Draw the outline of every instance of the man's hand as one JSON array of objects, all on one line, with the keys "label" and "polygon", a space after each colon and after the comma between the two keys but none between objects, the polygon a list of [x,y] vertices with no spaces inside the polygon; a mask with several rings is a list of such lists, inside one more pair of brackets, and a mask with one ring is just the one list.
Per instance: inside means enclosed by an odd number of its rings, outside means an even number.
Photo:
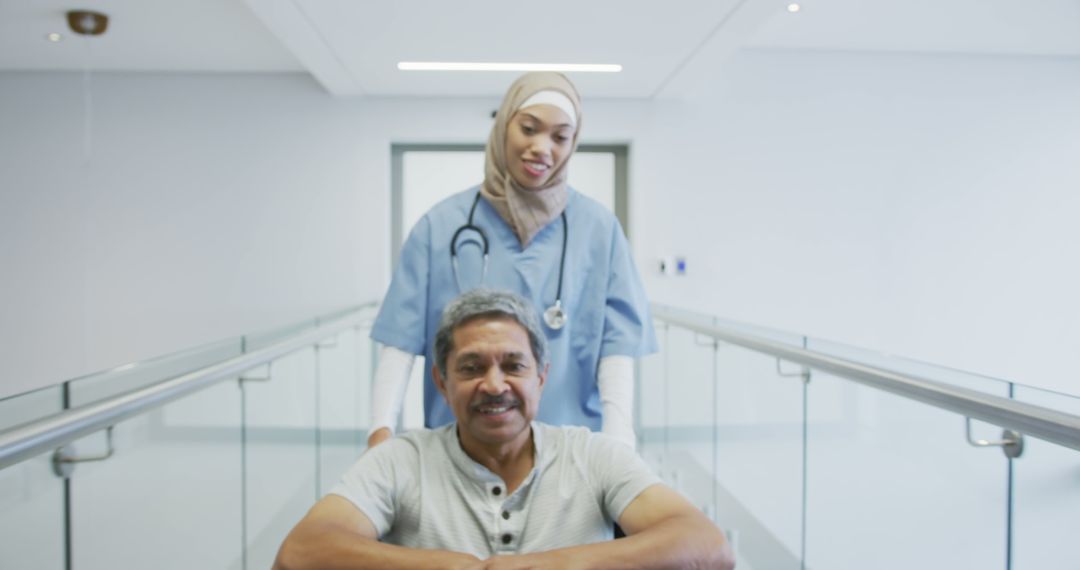
[{"label": "man's hand", "polygon": [[290,533],[280,549],[273,570],[321,570],[332,568],[344,570],[368,568],[416,570],[421,569],[482,570],[485,562],[472,555],[444,550],[427,550],[407,548],[379,542],[377,530],[368,517],[349,501],[337,495],[329,495],[318,502]]},{"label": "man's hand", "polygon": [[657,484],[645,489],[623,512],[618,524],[629,534],[626,538],[523,555],[499,556],[489,558],[482,567],[486,570],[574,570],[594,568],[703,568],[730,570],[734,567],[735,557],[723,535],[713,523],[675,491],[661,484]]},{"label": "man's hand", "polygon": [[572,557],[564,556],[558,550],[540,553],[519,555],[495,556],[488,559],[482,565],[483,570],[572,570],[576,567]]},{"label": "man's hand", "polygon": [[383,427],[376,430],[370,434],[367,442],[368,450],[391,438],[393,435],[388,428]]},{"label": "man's hand", "polygon": [[486,562],[472,555],[457,552],[445,551],[439,552],[438,568],[449,570],[486,570]]}]

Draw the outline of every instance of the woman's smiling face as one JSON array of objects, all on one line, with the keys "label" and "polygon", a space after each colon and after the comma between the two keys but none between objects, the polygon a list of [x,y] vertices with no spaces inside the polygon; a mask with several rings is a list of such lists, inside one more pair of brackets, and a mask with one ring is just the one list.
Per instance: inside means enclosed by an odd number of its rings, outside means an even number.
[{"label": "woman's smiling face", "polygon": [[526,189],[537,189],[543,187],[549,180],[553,171],[566,161],[573,150],[573,142],[575,131],[572,118],[559,108],[548,104],[537,104],[518,110],[511,118],[508,125],[506,141],[506,163],[508,171],[518,185]]}]

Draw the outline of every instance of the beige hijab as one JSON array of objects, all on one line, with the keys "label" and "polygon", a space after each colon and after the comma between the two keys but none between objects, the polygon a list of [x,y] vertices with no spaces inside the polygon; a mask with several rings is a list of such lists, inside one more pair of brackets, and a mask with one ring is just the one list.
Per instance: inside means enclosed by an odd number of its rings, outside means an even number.
[{"label": "beige hijab", "polygon": [[[496,119],[486,146],[485,173],[481,193],[513,230],[523,247],[545,226],[564,211],[568,200],[566,180],[566,166],[576,147],[581,126],[581,109],[580,98],[573,84],[563,74],[551,72],[532,72],[519,77],[508,90],[496,115]],[[505,153],[508,126],[511,118],[524,102],[539,91],[555,91],[563,94],[573,103],[576,111],[576,126],[570,152],[561,164],[557,165],[547,182],[542,188],[531,190],[523,188],[515,182],[507,169]]]}]

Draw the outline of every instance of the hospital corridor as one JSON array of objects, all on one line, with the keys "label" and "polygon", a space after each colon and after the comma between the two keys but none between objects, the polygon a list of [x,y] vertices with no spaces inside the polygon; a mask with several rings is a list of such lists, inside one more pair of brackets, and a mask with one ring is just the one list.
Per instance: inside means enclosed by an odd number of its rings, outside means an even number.
[{"label": "hospital corridor", "polygon": [[[681,496],[743,570],[955,569],[1080,570],[1072,542],[1080,526],[1080,222],[1080,0],[905,2],[729,0],[495,2],[296,0],[198,0],[11,0],[0,9],[0,570],[282,569],[281,546],[318,501],[339,496],[361,460],[453,422],[452,451],[490,477],[473,451],[515,425],[537,470],[560,449],[529,430],[587,428],[586,437]],[[473,368],[446,367],[462,329],[479,317],[442,310],[475,291],[516,294],[529,317],[477,308],[482,318],[513,319],[526,341],[477,391],[504,391],[509,399],[455,407],[452,396]],[[627,491],[629,471],[598,498],[603,544],[638,544],[661,527]],[[500,506],[474,523],[515,530],[487,535],[491,553],[460,548],[492,566],[537,534],[576,528],[577,519],[532,528]],[[384,521],[350,498],[372,536],[394,544],[413,509],[392,496],[398,517]],[[481,498],[502,504],[540,492],[495,479]],[[423,532],[465,536],[456,517],[424,522]],[[385,474],[407,488],[425,473]],[[420,450],[421,469],[438,469],[432,452]],[[578,517],[576,508],[528,521]]]}]

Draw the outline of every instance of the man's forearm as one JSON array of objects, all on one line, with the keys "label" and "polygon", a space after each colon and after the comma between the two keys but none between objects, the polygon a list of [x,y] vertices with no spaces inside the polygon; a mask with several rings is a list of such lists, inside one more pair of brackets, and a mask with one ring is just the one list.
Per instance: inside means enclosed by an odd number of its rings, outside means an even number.
[{"label": "man's forearm", "polygon": [[479,568],[481,563],[479,559],[470,555],[451,551],[414,549],[378,542],[333,525],[310,525],[303,528],[298,527],[291,533],[282,546],[274,565],[274,570],[345,570],[378,568],[390,570],[397,569],[456,569]]},{"label": "man's forearm", "polygon": [[489,559],[485,568],[552,568],[582,570],[622,569],[718,569],[729,570],[734,568],[734,555],[719,529],[704,517],[680,517],[672,518],[642,532],[622,539],[526,555]]}]

